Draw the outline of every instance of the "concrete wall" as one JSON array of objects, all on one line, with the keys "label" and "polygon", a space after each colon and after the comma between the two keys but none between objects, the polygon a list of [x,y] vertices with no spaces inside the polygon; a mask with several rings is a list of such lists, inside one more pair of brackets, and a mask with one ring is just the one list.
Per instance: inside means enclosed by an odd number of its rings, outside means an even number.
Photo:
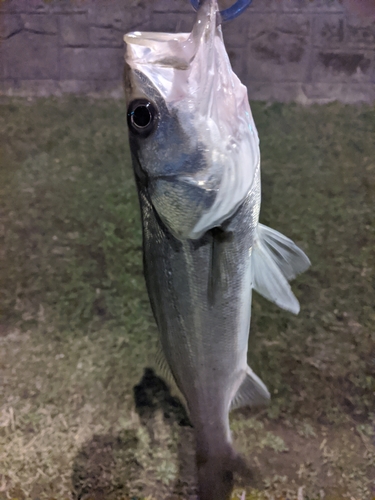
[{"label": "concrete wall", "polygon": [[[124,56],[123,34],[129,30],[190,31],[194,20],[194,13],[188,0],[0,0],[0,92],[9,95],[60,95],[67,92],[122,96],[121,82]],[[240,17],[224,26],[224,36],[234,69],[247,86],[252,99],[308,102],[324,102],[337,99],[346,102],[375,101],[375,20],[357,17],[339,0],[253,0],[252,6]]]}]

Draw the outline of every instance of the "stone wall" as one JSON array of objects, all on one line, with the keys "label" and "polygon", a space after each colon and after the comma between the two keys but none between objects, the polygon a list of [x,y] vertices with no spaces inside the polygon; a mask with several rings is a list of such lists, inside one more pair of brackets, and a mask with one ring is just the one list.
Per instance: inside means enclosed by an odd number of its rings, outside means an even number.
[{"label": "stone wall", "polygon": [[[194,20],[194,13],[188,0],[0,0],[0,92],[9,95],[41,95],[71,93],[122,96],[122,79],[124,50],[123,34],[131,30],[190,31]],[[294,100],[305,103],[338,100],[346,102],[375,101],[375,21],[358,17],[339,0],[253,0],[252,6],[240,17],[224,26],[224,37],[234,69],[249,89],[251,99],[287,101]]]}]

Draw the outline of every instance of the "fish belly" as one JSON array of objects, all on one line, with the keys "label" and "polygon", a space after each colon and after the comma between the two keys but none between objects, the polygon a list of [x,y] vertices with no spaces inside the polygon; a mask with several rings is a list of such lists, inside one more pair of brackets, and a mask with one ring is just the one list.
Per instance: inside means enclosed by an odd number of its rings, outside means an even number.
[{"label": "fish belly", "polygon": [[235,214],[218,228],[210,230],[200,240],[180,240],[174,237],[160,219],[151,203],[145,188],[138,186],[142,213],[145,275],[150,300],[159,331],[162,350],[178,387],[185,398],[194,428],[203,430],[212,427],[212,433],[226,433],[229,441],[228,415],[231,402],[240,384],[247,366],[247,351],[251,311],[251,252],[259,213],[260,199],[260,187],[258,183],[249,193]]}]

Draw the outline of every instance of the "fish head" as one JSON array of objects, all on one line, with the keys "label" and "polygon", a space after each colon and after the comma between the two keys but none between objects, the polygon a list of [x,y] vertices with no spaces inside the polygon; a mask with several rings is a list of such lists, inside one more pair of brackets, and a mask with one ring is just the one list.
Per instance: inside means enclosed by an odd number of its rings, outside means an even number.
[{"label": "fish head", "polygon": [[129,135],[136,177],[146,188],[151,202],[160,217],[171,233],[178,238],[199,239],[207,230],[220,225],[234,213],[245,198],[259,172],[259,139],[248,102],[247,91],[233,72],[226,52],[218,19],[219,13],[216,0],[205,0],[199,10],[196,22],[191,33],[156,33],[134,32],[124,35],[127,46],[125,76],[125,91],[128,109],[128,121]]}]

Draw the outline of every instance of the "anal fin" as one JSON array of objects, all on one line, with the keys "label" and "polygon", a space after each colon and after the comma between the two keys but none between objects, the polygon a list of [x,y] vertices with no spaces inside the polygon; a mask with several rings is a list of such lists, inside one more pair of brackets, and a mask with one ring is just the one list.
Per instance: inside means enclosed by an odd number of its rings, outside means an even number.
[{"label": "anal fin", "polygon": [[252,370],[248,365],[247,367],[244,378],[240,386],[231,403],[230,411],[245,406],[255,406],[267,404],[270,399],[270,394],[266,386],[256,374]]}]

